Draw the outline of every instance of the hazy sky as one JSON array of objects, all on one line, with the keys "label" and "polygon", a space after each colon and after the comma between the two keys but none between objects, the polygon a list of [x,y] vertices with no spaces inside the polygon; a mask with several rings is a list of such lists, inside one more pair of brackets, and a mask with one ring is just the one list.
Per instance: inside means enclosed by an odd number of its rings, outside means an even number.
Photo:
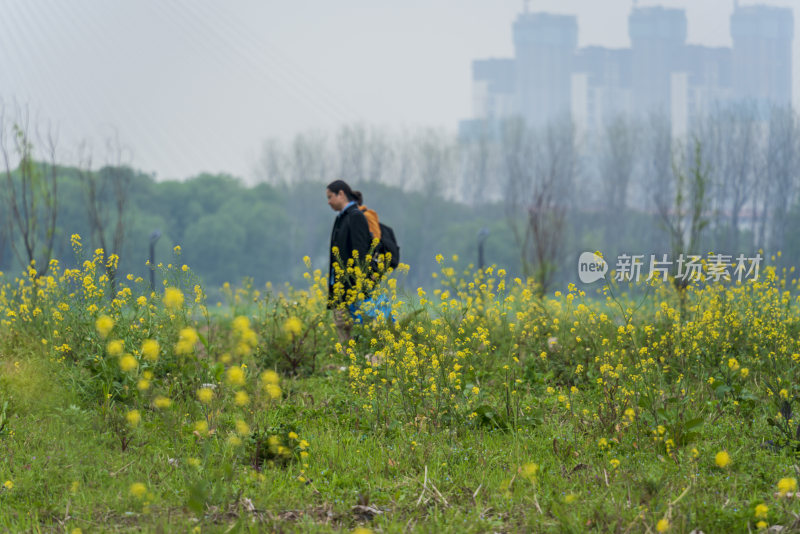
[{"label": "hazy sky", "polygon": [[[333,132],[340,124],[358,121],[395,128],[426,126],[454,128],[471,113],[471,59],[512,56],[511,23],[523,6],[522,0],[312,0],[189,0],[0,0],[0,94],[5,102],[23,102],[42,119],[58,124],[62,152],[68,158],[80,139],[92,139],[97,160],[102,160],[103,139],[115,131],[132,152],[132,165],[161,178],[184,178],[202,171],[232,173],[249,179],[263,141],[271,136],[289,140],[295,133],[312,129]],[[579,45],[629,46],[627,19],[632,0],[531,0],[529,9],[578,15]],[[638,5],[662,5],[687,9],[689,43],[730,46],[729,19],[734,0],[640,0]],[[795,103],[800,102],[798,18],[795,14]],[[768,0],[766,4],[800,7],[800,0]]]}]

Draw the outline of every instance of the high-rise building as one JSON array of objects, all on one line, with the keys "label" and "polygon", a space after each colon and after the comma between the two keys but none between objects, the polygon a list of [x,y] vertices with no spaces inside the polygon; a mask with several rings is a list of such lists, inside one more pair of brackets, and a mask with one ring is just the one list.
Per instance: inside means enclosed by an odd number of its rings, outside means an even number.
[{"label": "high-rise building", "polygon": [[515,75],[514,60],[505,58],[501,59],[473,60],[473,117],[477,119],[499,119],[512,116],[516,113],[515,104]]},{"label": "high-rise building", "polygon": [[787,105],[792,103],[792,61],[793,15],[792,9],[760,5],[737,7],[731,16],[730,27],[733,44],[733,90],[735,98],[753,100],[761,109],[772,104]]},{"label": "high-rise building", "polygon": [[793,15],[791,9],[756,5],[741,7],[737,5],[730,20],[733,48],[687,45],[687,20],[684,10],[660,7],[633,7],[628,19],[631,47],[624,49],[597,47],[577,48],[577,18],[573,16],[523,12],[513,22],[514,57],[473,61],[473,121],[462,121],[460,128],[463,138],[497,133],[499,120],[515,116],[523,118],[530,126],[539,126],[552,119],[571,116],[581,131],[597,131],[616,115],[661,113],[671,118],[675,135],[686,133],[696,119],[716,106],[744,100],[755,102],[763,111],[774,105],[790,105],[792,94],[792,61]]},{"label": "high-rise building", "polygon": [[576,17],[572,16],[525,12],[519,15],[513,24],[516,111],[531,124],[539,125],[551,118],[563,114],[569,114],[571,105],[570,88],[573,62],[577,48],[578,30]]},{"label": "high-rise building", "polygon": [[662,7],[643,7],[633,9],[629,17],[629,35],[632,43],[631,54],[631,67],[634,110],[638,112],[661,111],[669,113],[670,107],[670,87],[671,73],[676,70],[680,70],[687,33],[687,19],[684,11],[680,9],[670,9]]},{"label": "high-rise building", "polygon": [[588,130],[600,129],[606,121],[620,114],[627,114],[633,112],[631,57],[631,49],[613,49],[595,46],[579,49],[574,62],[572,84],[572,115],[576,123]]}]

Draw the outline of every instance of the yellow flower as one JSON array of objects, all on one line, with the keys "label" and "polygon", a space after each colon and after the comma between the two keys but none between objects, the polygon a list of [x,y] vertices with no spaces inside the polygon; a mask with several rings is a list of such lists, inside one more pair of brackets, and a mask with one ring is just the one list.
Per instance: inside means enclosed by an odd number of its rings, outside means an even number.
[{"label": "yellow flower", "polygon": [[265,370],[261,375],[261,379],[264,385],[273,384],[277,385],[279,382],[279,375],[275,371],[271,370]]},{"label": "yellow flower", "polygon": [[197,391],[197,397],[202,403],[207,404],[211,402],[213,398],[213,391],[209,388],[202,388]]},{"label": "yellow flower", "polygon": [[162,409],[170,407],[172,403],[170,399],[166,397],[160,395],[154,398],[153,403],[156,408]]},{"label": "yellow flower", "polygon": [[762,520],[756,523],[756,528],[759,530],[763,530],[767,528],[769,524]]},{"label": "yellow flower", "polygon": [[250,427],[245,421],[241,420],[237,420],[235,424],[236,431],[239,435],[244,436],[250,434]]},{"label": "yellow flower", "polygon": [[9,490],[13,489],[14,485],[14,483],[10,480],[6,480],[3,484],[4,487],[8,490]]},{"label": "yellow flower", "polygon": [[95,321],[95,326],[101,338],[105,339],[110,332],[114,326],[114,322],[112,318],[106,315],[102,315]]},{"label": "yellow flower", "polygon": [[121,369],[125,372],[129,372],[135,370],[138,366],[138,362],[135,357],[130,354],[126,354],[120,358],[119,363]]},{"label": "yellow flower", "polygon": [[292,431],[288,433],[288,437],[291,439],[297,440],[299,436],[293,431]]},{"label": "yellow flower", "polygon": [[137,383],[137,388],[141,391],[146,391],[150,386],[150,382],[149,380],[145,378],[141,378]]},{"label": "yellow flower", "polygon": [[741,376],[744,378],[746,378],[749,374],[749,369],[747,368],[742,368],[740,371]]},{"label": "yellow flower", "polygon": [[478,395],[480,391],[480,389],[476,386],[475,385],[472,389],[472,393],[476,395]]},{"label": "yellow flower", "polygon": [[578,495],[573,493],[568,493],[570,494],[565,495],[564,500],[565,504],[571,504],[575,502],[578,498]]},{"label": "yellow flower", "polygon": [[144,483],[139,482],[131,484],[129,491],[131,495],[135,497],[140,499],[144,497],[146,493],[147,489]]},{"label": "yellow flower", "polygon": [[135,428],[139,423],[141,419],[141,415],[138,410],[134,409],[126,413],[126,419],[129,425]]},{"label": "yellow flower", "polygon": [[734,371],[738,370],[740,366],[739,365],[738,361],[734,358],[729,358],[728,363],[728,367],[733,371]]},{"label": "yellow flower", "polygon": [[194,349],[194,347],[199,340],[199,337],[195,329],[190,327],[187,327],[180,330],[179,339],[175,347],[176,354],[190,354]]},{"label": "yellow flower", "polygon": [[184,296],[181,290],[177,288],[173,287],[166,287],[163,299],[164,304],[167,308],[171,310],[175,310],[183,306],[184,300]]},{"label": "yellow flower", "polygon": [[141,307],[145,306],[147,303],[147,299],[145,296],[141,296],[137,298],[137,305],[139,305]]},{"label": "yellow flower", "polygon": [[780,495],[783,496],[791,492],[795,492],[797,489],[797,480],[792,477],[786,477],[781,479],[780,479],[777,485],[777,488]]},{"label": "yellow flower", "polygon": [[621,462],[618,459],[614,458],[609,462],[613,469],[617,469],[619,466]]},{"label": "yellow flower", "polygon": [[523,476],[531,481],[534,481],[537,473],[538,473],[539,466],[532,462],[530,462],[522,466],[521,471],[522,476]]},{"label": "yellow flower", "polygon": [[118,356],[122,354],[124,350],[124,345],[122,340],[117,339],[110,341],[107,345],[107,351],[109,355],[114,356]]},{"label": "yellow flower", "polygon": [[766,518],[768,513],[769,507],[765,504],[761,503],[763,504],[759,504],[755,507],[754,514],[756,518]]},{"label": "yellow flower", "polygon": [[244,390],[238,390],[235,395],[235,403],[239,406],[245,406],[249,404],[250,400],[249,396]]},{"label": "yellow flower", "polygon": [[151,361],[155,361],[158,359],[160,351],[160,346],[157,340],[148,339],[143,342],[141,349],[141,353],[147,360]]},{"label": "yellow flower", "polygon": [[293,316],[286,320],[283,326],[283,328],[287,335],[293,337],[297,337],[301,333],[302,329],[302,322],[298,318]]},{"label": "yellow flower", "polygon": [[785,389],[781,389],[779,392],[779,396],[783,399],[788,399],[788,391]]},{"label": "yellow flower", "polygon": [[725,450],[718,452],[715,456],[715,464],[721,468],[726,468],[730,464],[731,460],[729,455]]},{"label": "yellow flower", "polygon": [[241,367],[233,366],[228,369],[226,375],[228,384],[234,386],[241,386],[245,384],[245,379],[244,372]]},{"label": "yellow flower", "polygon": [[657,522],[656,527],[656,531],[660,533],[666,532],[669,528],[670,526],[669,522],[666,518],[662,518]]},{"label": "yellow flower", "polygon": [[282,393],[280,387],[274,384],[268,384],[264,387],[266,392],[270,398],[270,399],[275,400],[280,398]]},{"label": "yellow flower", "polygon": [[194,430],[201,435],[207,435],[208,431],[208,424],[206,420],[200,420],[194,423]]}]

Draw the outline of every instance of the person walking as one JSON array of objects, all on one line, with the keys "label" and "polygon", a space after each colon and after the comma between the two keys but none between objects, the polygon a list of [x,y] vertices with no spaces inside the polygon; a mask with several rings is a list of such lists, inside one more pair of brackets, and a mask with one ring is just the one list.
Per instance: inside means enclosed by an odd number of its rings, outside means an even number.
[{"label": "person walking", "polygon": [[358,207],[358,196],[344,180],[336,180],[327,185],[326,192],[328,204],[337,214],[332,230],[329,251],[329,289],[328,308],[333,310],[334,322],[340,342],[344,344],[349,341],[353,323],[353,316],[360,284],[354,268],[369,262],[369,252],[372,240],[367,219]]}]

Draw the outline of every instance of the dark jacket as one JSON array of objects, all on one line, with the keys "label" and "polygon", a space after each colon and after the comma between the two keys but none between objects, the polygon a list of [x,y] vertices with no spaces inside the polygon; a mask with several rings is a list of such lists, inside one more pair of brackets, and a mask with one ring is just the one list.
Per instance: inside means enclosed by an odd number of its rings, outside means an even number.
[{"label": "dark jacket", "polygon": [[[353,257],[353,251],[357,249],[359,260],[363,262],[367,257],[371,244],[371,237],[367,220],[356,204],[352,204],[336,217],[332,231],[329,252],[330,261],[329,266],[329,307],[335,306],[333,286],[330,281],[334,263],[339,261],[342,270],[346,272],[348,260]],[[355,286],[355,279],[346,275],[341,279],[345,292]],[[339,254],[338,259],[333,254],[333,247],[338,247]]]}]

